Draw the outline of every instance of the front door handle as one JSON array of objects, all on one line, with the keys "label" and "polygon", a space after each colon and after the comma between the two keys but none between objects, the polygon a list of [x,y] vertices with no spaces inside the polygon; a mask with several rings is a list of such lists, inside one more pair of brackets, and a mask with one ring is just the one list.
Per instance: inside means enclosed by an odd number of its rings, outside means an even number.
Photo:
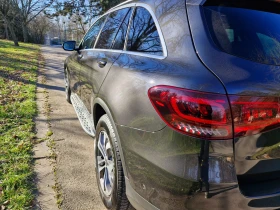
[{"label": "front door handle", "polygon": [[98,60],[98,65],[100,68],[104,68],[106,66],[107,62],[108,61],[101,60],[99,62]]}]

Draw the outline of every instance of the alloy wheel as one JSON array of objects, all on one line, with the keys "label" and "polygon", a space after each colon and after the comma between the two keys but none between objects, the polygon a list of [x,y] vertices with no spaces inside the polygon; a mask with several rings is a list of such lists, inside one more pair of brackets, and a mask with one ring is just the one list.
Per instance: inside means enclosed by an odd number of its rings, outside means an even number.
[{"label": "alloy wheel", "polygon": [[99,178],[100,185],[102,190],[104,194],[105,195],[109,197],[112,193],[114,185],[115,176],[115,172],[114,153],[107,132],[103,131],[101,131],[98,138],[98,142],[97,147],[98,145],[97,154],[97,167]]}]

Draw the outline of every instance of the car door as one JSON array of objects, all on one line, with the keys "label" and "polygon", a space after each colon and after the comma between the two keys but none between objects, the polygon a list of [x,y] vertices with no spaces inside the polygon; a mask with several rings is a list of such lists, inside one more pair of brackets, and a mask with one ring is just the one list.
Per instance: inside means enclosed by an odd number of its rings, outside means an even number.
[{"label": "car door", "polygon": [[92,100],[96,97],[101,86],[112,65],[122,52],[124,45],[124,41],[121,45],[119,42],[115,43],[115,38],[119,36],[120,31],[127,31],[120,28],[127,28],[131,14],[131,8],[124,8],[119,10],[114,11],[109,14],[107,19],[97,41],[96,41],[94,49],[86,50],[82,51],[82,58],[80,59],[81,67],[81,73],[80,75],[82,87],[81,88],[81,99],[91,114],[91,104]]},{"label": "car door", "polygon": [[71,87],[72,93],[74,93],[81,97],[81,90],[84,84],[81,80],[80,74],[81,68],[81,59],[83,55],[87,50],[92,48],[95,42],[100,31],[103,26],[107,16],[105,15],[104,15],[94,23],[84,37],[81,43],[80,42],[79,50],[72,55],[69,59],[68,63],[68,67],[70,71],[71,83]]}]

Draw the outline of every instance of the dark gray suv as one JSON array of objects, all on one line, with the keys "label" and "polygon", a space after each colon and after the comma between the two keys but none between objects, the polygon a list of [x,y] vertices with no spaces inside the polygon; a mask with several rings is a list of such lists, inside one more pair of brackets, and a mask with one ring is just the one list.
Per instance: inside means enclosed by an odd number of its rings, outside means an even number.
[{"label": "dark gray suv", "polygon": [[65,62],[66,95],[68,102],[73,104],[82,126],[87,133],[95,138],[96,173],[100,194],[106,207],[115,210],[125,210],[131,208],[150,210],[160,209],[193,210],[212,209],[216,210],[261,209],[276,209],[280,207],[280,26],[280,0],[251,1],[245,0],[136,0],[123,3],[107,12],[94,23],[77,48],[74,41],[64,42],[64,50],[76,50]]}]

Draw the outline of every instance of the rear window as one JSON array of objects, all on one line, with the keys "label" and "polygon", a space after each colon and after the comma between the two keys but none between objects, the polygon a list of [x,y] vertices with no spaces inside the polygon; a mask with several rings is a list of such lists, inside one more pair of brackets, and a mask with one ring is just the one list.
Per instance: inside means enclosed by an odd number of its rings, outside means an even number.
[{"label": "rear window", "polygon": [[230,54],[257,62],[272,65],[280,65],[280,5],[279,1],[213,1],[209,0],[203,7],[209,31],[214,42],[220,49]]}]

